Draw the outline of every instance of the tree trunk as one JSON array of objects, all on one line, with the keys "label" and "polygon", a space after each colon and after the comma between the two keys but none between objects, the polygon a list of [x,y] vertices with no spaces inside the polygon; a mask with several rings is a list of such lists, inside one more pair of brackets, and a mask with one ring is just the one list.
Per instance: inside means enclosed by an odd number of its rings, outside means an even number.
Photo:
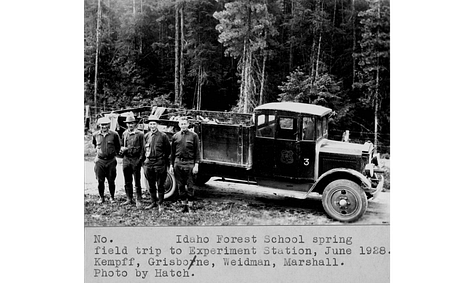
[{"label": "tree trunk", "polygon": [[330,54],[331,54],[329,62],[329,69],[328,67],[329,73],[331,73],[334,60],[334,38],[335,24],[337,5],[337,0],[334,0],[333,19],[333,23],[332,21],[333,27],[332,25],[331,43]]},{"label": "tree trunk", "polygon": [[[378,47],[379,46],[375,45],[376,58],[377,62],[376,67],[376,77],[375,94],[374,101],[375,105],[374,116],[375,116],[374,121],[374,147],[377,152],[378,148],[378,119],[379,97],[379,91],[380,71],[379,52]],[[377,21],[380,22],[380,0],[377,4],[378,6],[377,17]],[[377,25],[377,43],[379,40],[380,33],[379,26],[381,25]]]},{"label": "tree trunk", "polygon": [[315,77],[318,78],[319,74],[319,61],[321,48],[322,32],[320,32],[318,43],[318,47],[316,59],[316,60]]},{"label": "tree trunk", "polygon": [[198,74],[198,81],[197,98],[197,104],[196,109],[199,110],[201,109],[202,93],[203,77],[203,70],[202,63],[199,67]]},{"label": "tree trunk", "polygon": [[95,70],[94,91],[94,111],[95,117],[93,118],[97,117],[98,112],[97,99],[98,77],[98,70],[100,43],[100,32],[101,12],[101,2],[102,1],[98,0],[97,22],[96,33],[96,51],[95,66]]},{"label": "tree trunk", "polygon": [[354,89],[354,87],[356,76],[356,60],[354,55],[356,52],[356,24],[355,26],[356,21],[355,4],[355,0],[352,0],[352,37],[353,41],[352,52],[352,68],[352,89]]},{"label": "tree trunk", "polygon": [[245,114],[247,97],[246,98],[247,92],[247,66],[247,56],[248,50],[247,42],[245,42],[244,45],[244,49],[242,59],[242,67],[241,90],[240,100],[241,102],[240,112],[244,112]]},{"label": "tree trunk", "polygon": [[252,93],[251,92],[251,70],[252,58],[251,60],[252,53],[250,47],[250,43],[248,43],[249,47],[247,49],[247,58],[245,67],[246,69],[246,74],[245,72],[246,77],[245,82],[246,82],[245,87],[245,93],[244,108],[243,113],[248,113],[249,111],[249,106],[251,98]]},{"label": "tree trunk", "polygon": [[291,72],[293,67],[293,33],[294,25],[293,27],[294,19],[294,0],[291,0],[291,16],[290,21],[291,19],[290,30],[290,38],[289,57],[289,72]]},{"label": "tree trunk", "polygon": [[264,51],[262,67],[261,84],[259,100],[259,105],[262,105],[264,102],[263,95],[264,95],[265,77],[265,71],[267,56],[267,52]]},{"label": "tree trunk", "polygon": [[311,88],[312,86],[313,88],[316,75],[315,77],[316,54],[316,37],[315,33],[313,33],[313,37],[311,51],[311,56],[310,60],[311,68]]},{"label": "tree trunk", "polygon": [[[311,88],[311,92],[314,92],[315,97],[316,96],[318,95],[317,90],[317,85],[315,89],[315,87],[316,81],[319,76],[319,61],[321,48],[322,34],[322,22],[319,26],[319,34],[317,52],[315,46],[316,45],[315,38],[316,32],[313,37],[312,56],[313,63],[312,64],[312,69]],[[323,7],[321,3],[320,9],[321,8],[320,14],[322,15],[323,11]],[[317,5],[315,9],[317,10]],[[311,103],[311,100],[308,102]]]},{"label": "tree trunk", "polygon": [[180,11],[180,59],[179,84],[179,103],[180,107],[182,105],[183,95],[184,79],[184,75],[185,71],[184,70],[184,11],[183,13],[184,7],[184,2],[181,6]]},{"label": "tree trunk", "polygon": [[179,101],[180,96],[179,89],[180,91],[179,84],[179,66],[180,68],[179,59],[179,13],[178,0],[175,0],[175,79],[174,77],[175,83],[175,101],[174,101],[178,106],[182,106],[181,105]]}]

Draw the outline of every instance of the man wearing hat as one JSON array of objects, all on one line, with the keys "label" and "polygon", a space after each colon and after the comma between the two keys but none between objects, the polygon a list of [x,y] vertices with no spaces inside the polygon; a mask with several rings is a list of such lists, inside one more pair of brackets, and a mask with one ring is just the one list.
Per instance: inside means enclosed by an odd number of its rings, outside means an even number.
[{"label": "man wearing hat", "polygon": [[189,131],[189,120],[185,117],[181,117],[179,120],[180,131],[173,135],[171,145],[171,161],[174,175],[176,179],[180,198],[183,206],[182,211],[186,213],[193,209],[194,191],[194,176],[198,173],[200,158],[199,143],[199,139],[196,133]]},{"label": "man wearing hat", "polygon": [[120,152],[123,156],[123,172],[125,183],[125,190],[127,199],[122,205],[127,205],[133,203],[133,178],[135,182],[136,203],[137,207],[141,207],[142,203],[142,193],[140,180],[141,176],[141,158],[143,154],[144,146],[144,134],[136,128],[136,120],[132,113],[132,115],[126,117],[127,130],[124,131],[122,138],[123,143]]},{"label": "man wearing hat", "polygon": [[[169,140],[166,134],[159,131],[158,128],[158,117],[155,115],[150,115],[148,119],[149,127],[150,131],[145,134],[144,139],[144,156],[142,157],[144,160],[143,165],[145,177],[147,178],[149,186],[149,190],[151,197],[151,204],[145,208],[150,209],[158,206],[159,214],[161,214],[163,210],[163,203],[165,190],[164,189],[164,185],[167,175],[167,169],[170,163],[169,158],[171,147]],[[157,196],[157,187],[158,189],[158,199]]]},{"label": "man wearing hat", "polygon": [[97,154],[94,160],[95,165],[94,169],[98,183],[98,189],[100,197],[99,203],[105,203],[105,198],[104,194],[105,188],[105,178],[108,182],[110,195],[112,204],[114,202],[115,188],[116,168],[117,162],[115,156],[120,152],[120,139],[118,134],[110,129],[110,119],[106,117],[101,117],[96,124],[100,125],[100,129],[93,133],[93,137],[92,142],[97,151]]}]

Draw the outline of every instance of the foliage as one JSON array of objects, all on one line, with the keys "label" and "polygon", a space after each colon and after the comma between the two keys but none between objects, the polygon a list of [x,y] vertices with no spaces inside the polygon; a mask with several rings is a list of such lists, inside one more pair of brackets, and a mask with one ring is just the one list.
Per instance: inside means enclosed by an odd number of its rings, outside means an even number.
[{"label": "foliage", "polygon": [[[152,103],[168,104],[174,100],[175,5],[184,3],[184,65],[183,104],[188,108],[198,107],[198,96],[202,110],[222,110],[250,111],[261,101],[294,100],[325,105],[336,111],[332,127],[359,132],[374,128],[374,103],[377,102],[381,138],[388,137],[390,130],[390,35],[390,6],[388,0],[235,0],[165,0],[159,1],[101,0],[97,93],[98,105],[102,110],[106,109],[148,105]],[[84,0],[84,102],[92,105],[94,100],[97,15],[97,0]],[[389,146],[389,137],[382,141]]]},{"label": "foliage", "polygon": [[226,47],[225,54],[235,58],[243,56],[244,46],[246,41],[250,41],[250,50],[253,52],[266,48],[267,44],[265,35],[272,36],[276,35],[277,31],[273,26],[274,17],[268,13],[267,5],[254,0],[250,1],[240,1],[225,3],[225,10],[214,13],[214,17],[220,21],[216,28],[219,32],[218,40]]},{"label": "foliage", "polygon": [[247,113],[251,111],[256,104],[255,98],[257,93],[256,82],[260,74],[256,71],[258,67],[254,67],[257,63],[256,56],[267,47],[267,39],[278,34],[274,26],[273,27],[274,18],[268,11],[267,4],[255,1],[236,1],[225,4],[225,10],[214,13],[214,17],[220,21],[216,28],[219,32],[218,40],[226,47],[224,55],[240,58],[239,63],[239,71],[241,82],[239,99],[237,105],[237,111]]},{"label": "foliage", "polygon": [[[390,89],[390,36],[389,34],[390,30],[389,21],[390,17],[389,6],[389,1],[385,0],[369,0],[369,9],[360,13],[362,28],[362,38],[360,42],[361,52],[353,54],[358,61],[359,68],[357,71],[357,80],[354,84],[355,87],[360,89],[364,95],[360,97],[361,107],[375,107],[375,103],[379,107],[389,95]],[[388,124],[387,118],[389,114],[385,112],[384,118],[386,118],[384,122]],[[381,110],[388,112],[389,107],[385,107]]]},{"label": "foliage", "polygon": [[339,103],[341,92],[341,82],[337,82],[334,77],[326,73],[319,75],[313,83],[310,75],[306,74],[298,67],[295,71],[291,72],[286,81],[279,88],[282,92],[279,96],[281,101],[290,101],[314,104],[325,106],[336,110]]}]

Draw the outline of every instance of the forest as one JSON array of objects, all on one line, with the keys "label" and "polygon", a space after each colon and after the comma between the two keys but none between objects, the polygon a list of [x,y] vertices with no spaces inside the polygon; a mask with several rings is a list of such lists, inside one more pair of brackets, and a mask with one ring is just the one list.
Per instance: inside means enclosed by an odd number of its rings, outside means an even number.
[{"label": "forest", "polygon": [[155,105],[193,109],[249,113],[260,104],[277,101],[294,101],[322,105],[334,110],[330,123],[330,138],[340,140],[343,132],[349,129],[351,140],[363,142],[370,139],[381,153],[390,153],[390,2],[386,0],[122,0],[84,0],[84,105],[90,105],[94,113],[122,108]]}]

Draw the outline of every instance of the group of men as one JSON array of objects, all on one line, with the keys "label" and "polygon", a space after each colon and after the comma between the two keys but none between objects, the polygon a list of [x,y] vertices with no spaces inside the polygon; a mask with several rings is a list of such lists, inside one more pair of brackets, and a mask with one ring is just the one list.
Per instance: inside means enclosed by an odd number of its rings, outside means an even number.
[{"label": "group of men", "polygon": [[122,205],[133,205],[133,181],[135,185],[136,205],[139,208],[143,206],[141,182],[141,167],[148,182],[151,201],[144,209],[158,208],[159,214],[163,213],[163,205],[168,168],[175,177],[177,183],[178,191],[182,204],[182,212],[188,212],[193,208],[194,192],[194,175],[198,174],[200,157],[199,148],[199,140],[197,134],[189,130],[189,121],[184,117],[179,120],[180,131],[174,134],[170,142],[168,136],[158,129],[158,117],[151,114],[148,118],[149,131],[145,134],[137,128],[137,124],[134,116],[128,116],[125,122],[127,127],[121,139],[115,131],[110,130],[111,121],[107,117],[99,118],[98,123],[100,129],[93,133],[92,142],[97,151],[94,169],[98,183],[98,189],[100,198],[99,203],[105,203],[105,179],[109,184],[110,202],[115,203],[115,184],[117,160],[115,156],[123,156],[123,172],[125,184],[125,191],[127,199]]}]

